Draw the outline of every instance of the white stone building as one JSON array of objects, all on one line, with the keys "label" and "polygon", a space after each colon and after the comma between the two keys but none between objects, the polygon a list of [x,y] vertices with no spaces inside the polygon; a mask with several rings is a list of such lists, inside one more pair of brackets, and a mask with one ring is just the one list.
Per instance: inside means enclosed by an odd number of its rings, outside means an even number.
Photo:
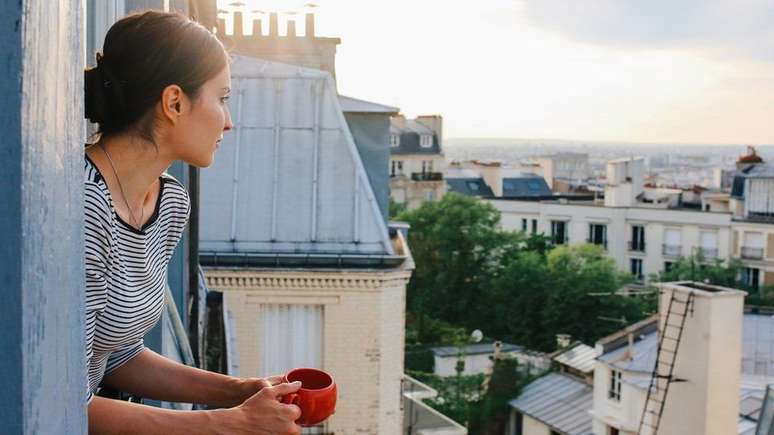
[{"label": "white stone building", "polygon": [[734,190],[731,194],[715,192],[702,194],[700,204],[691,200],[680,190],[643,187],[644,163],[643,159],[623,159],[609,162],[604,199],[562,195],[552,199],[517,199],[495,198],[487,200],[501,212],[503,228],[546,234],[556,244],[592,243],[601,245],[622,270],[629,271],[640,281],[646,281],[650,275],[666,270],[679,258],[699,254],[707,261],[738,259],[744,264],[742,278],[752,289],[774,283],[774,215],[774,202],[774,171],[761,163],[736,176]]},{"label": "white stone building", "polygon": [[414,119],[407,119],[402,115],[398,115],[391,118],[390,135],[390,196],[396,203],[405,205],[409,209],[414,209],[420,206],[423,202],[440,200],[446,192],[446,184],[443,176],[446,166],[442,145],[443,133],[443,118],[437,115],[427,116],[420,116]]}]

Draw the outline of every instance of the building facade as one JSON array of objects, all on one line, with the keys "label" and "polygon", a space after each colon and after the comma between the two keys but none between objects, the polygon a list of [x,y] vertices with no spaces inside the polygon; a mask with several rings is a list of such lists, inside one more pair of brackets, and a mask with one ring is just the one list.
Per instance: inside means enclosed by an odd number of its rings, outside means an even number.
[{"label": "building facade", "polygon": [[414,119],[407,119],[401,115],[391,118],[390,139],[390,164],[389,168],[391,197],[394,202],[404,205],[409,209],[414,209],[420,206],[423,202],[440,200],[446,192],[446,185],[443,174],[446,166],[442,145],[443,119],[439,116],[421,116]]}]

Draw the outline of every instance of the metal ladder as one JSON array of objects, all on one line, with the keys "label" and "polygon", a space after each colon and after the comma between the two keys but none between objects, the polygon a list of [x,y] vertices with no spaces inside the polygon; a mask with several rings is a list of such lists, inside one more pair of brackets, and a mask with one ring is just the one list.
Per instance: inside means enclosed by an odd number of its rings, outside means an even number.
[{"label": "metal ladder", "polygon": [[[657,435],[670,383],[684,381],[673,377],[674,366],[688,312],[693,313],[693,306],[694,292],[689,293],[686,299],[676,298],[676,292],[673,291],[670,298],[665,321],[658,342],[657,357],[651,378],[646,401],[638,429],[638,435]],[[649,428],[650,432],[643,432],[643,428]]]}]

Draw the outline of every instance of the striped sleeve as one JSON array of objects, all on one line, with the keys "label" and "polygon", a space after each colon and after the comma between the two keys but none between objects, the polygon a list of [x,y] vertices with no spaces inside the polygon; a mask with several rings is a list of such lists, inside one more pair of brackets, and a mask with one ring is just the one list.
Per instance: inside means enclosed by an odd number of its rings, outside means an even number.
[{"label": "striped sleeve", "polygon": [[84,228],[85,252],[85,277],[86,347],[85,352],[88,376],[86,381],[87,395],[87,401],[91,400],[93,394],[90,387],[91,379],[100,376],[100,373],[91,373],[89,369],[93,355],[93,344],[97,317],[105,308],[107,301],[107,283],[106,276],[110,261],[110,245],[111,241],[110,222],[110,207],[104,194],[96,184],[87,182],[85,188],[85,205]]}]

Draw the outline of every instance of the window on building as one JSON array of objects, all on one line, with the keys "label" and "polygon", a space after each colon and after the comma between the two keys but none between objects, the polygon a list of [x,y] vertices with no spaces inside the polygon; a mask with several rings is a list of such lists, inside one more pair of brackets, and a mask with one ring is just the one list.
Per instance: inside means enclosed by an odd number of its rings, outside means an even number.
[{"label": "window on building", "polygon": [[631,258],[630,261],[630,273],[634,276],[637,281],[642,281],[644,277],[643,276],[643,260],[638,258]]},{"label": "window on building", "polygon": [[620,435],[620,433],[619,429],[611,426],[608,429],[608,435]]},{"label": "window on building", "polygon": [[700,247],[699,252],[702,257],[706,259],[714,259],[718,257],[718,241],[717,232],[713,231],[701,231],[700,236]]},{"label": "window on building", "polygon": [[608,398],[617,402],[619,402],[621,398],[621,372],[616,370],[611,370],[611,375],[609,385]]},{"label": "window on building", "polygon": [[589,228],[588,243],[590,243],[601,246],[605,249],[607,249],[607,226],[604,224],[593,224],[589,224]]},{"label": "window on building", "polygon": [[433,160],[425,161],[423,159],[422,164],[422,174],[424,174],[429,173],[433,171]]},{"label": "window on building", "polygon": [[392,134],[390,137],[390,143],[391,147],[398,147],[400,144],[400,136],[396,134]]},{"label": "window on building", "polygon": [[532,219],[531,224],[531,233],[533,234],[537,234],[537,219]]},{"label": "window on building", "polygon": [[403,161],[399,160],[393,160],[392,163],[391,172],[391,176],[394,176],[403,175]]},{"label": "window on building", "polygon": [[392,177],[396,176],[396,164],[397,162],[393,160],[391,163],[390,176]]},{"label": "window on building", "polygon": [[742,258],[751,259],[762,259],[764,251],[764,240],[763,233],[757,232],[749,232],[745,231],[743,237],[743,244],[741,248],[741,254]]},{"label": "window on building", "polygon": [[420,146],[425,148],[433,146],[432,135],[420,135]]},{"label": "window on building", "polygon": [[664,270],[665,272],[669,272],[671,271],[673,266],[674,266],[674,262],[672,262],[666,261],[668,262],[664,262]]},{"label": "window on building", "polygon": [[260,349],[258,349],[259,361],[258,372],[260,376],[269,376],[273,373],[285,373],[289,370],[296,367],[321,367],[323,351],[323,305],[269,304],[265,304],[260,307],[259,324]]},{"label": "window on building", "polygon": [[664,234],[663,255],[674,256],[680,256],[682,252],[681,237],[681,228],[665,228]]},{"label": "window on building", "polygon": [[466,184],[469,190],[474,193],[478,193],[480,189],[480,186],[478,182],[472,181],[467,181]]},{"label": "window on building", "polygon": [[433,189],[425,189],[424,192],[425,200],[428,201],[434,201],[436,198],[435,190]]},{"label": "window on building", "polygon": [[760,270],[756,268],[750,268],[746,267],[741,269],[741,279],[742,283],[746,285],[750,288],[754,290],[758,290],[760,283]]},{"label": "window on building", "polygon": [[563,221],[551,221],[551,239],[553,244],[558,245],[562,245],[568,243],[567,228],[567,222]]},{"label": "window on building", "polygon": [[641,225],[633,225],[632,230],[630,244],[630,250],[632,251],[645,252],[645,227]]},{"label": "window on building", "polygon": [[521,227],[522,231],[526,232],[528,228],[528,219],[524,218],[522,218],[521,221]]}]

